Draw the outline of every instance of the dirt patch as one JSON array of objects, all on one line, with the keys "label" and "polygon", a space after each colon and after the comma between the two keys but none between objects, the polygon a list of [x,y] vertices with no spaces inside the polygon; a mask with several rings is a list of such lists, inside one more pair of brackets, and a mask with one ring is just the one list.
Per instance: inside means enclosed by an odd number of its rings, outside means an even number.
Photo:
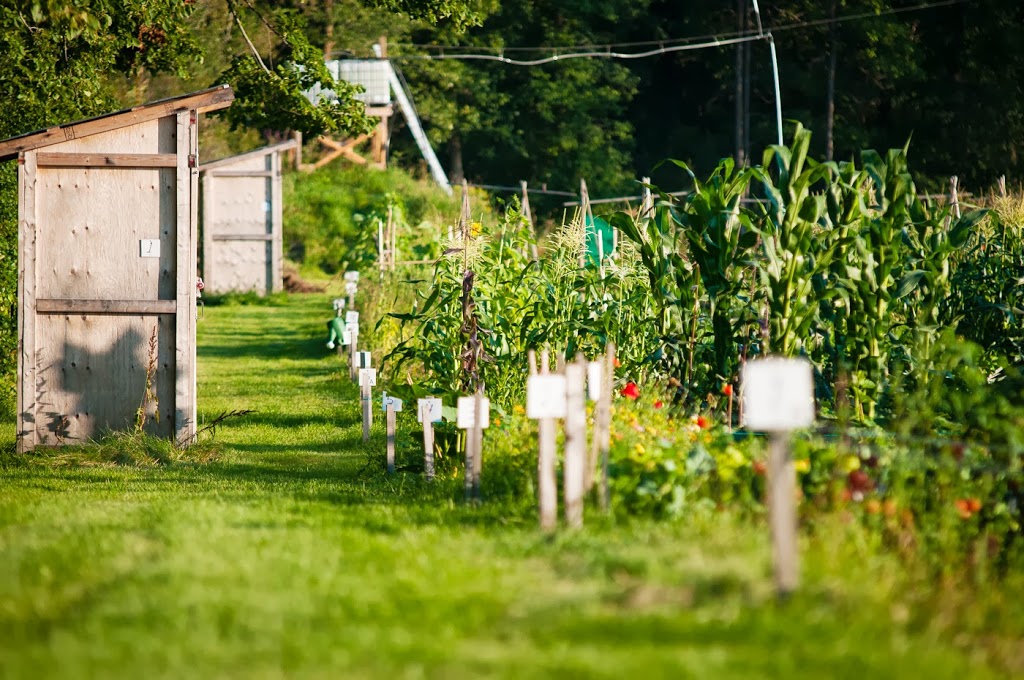
[{"label": "dirt patch", "polygon": [[326,288],[308,282],[303,279],[294,268],[287,266],[283,269],[282,276],[284,290],[290,293],[316,293],[323,292]]}]

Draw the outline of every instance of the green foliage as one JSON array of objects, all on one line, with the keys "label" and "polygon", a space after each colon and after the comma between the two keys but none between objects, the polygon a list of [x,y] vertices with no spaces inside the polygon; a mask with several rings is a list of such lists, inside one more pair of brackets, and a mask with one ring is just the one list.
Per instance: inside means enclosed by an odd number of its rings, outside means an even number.
[{"label": "green foliage", "polygon": [[303,273],[318,278],[349,269],[358,269],[366,273],[378,267],[377,243],[378,227],[386,222],[389,207],[398,226],[398,248],[401,258],[415,260],[440,257],[440,241],[446,230],[445,215],[450,215],[457,207],[455,201],[434,185],[413,179],[400,170],[371,171],[358,167],[331,165],[311,174],[289,174],[285,176],[284,242],[286,256],[301,266]]},{"label": "green foliage", "polygon": [[0,419],[12,418],[15,411],[15,402],[17,351],[18,240],[17,235],[17,166],[13,163],[1,163],[0,168]]},{"label": "green foliage", "polygon": [[618,355],[625,364],[647,370],[656,346],[656,330],[647,322],[653,312],[633,253],[626,249],[602,268],[580,266],[585,248],[585,230],[580,217],[551,236],[540,259],[533,259],[536,237],[513,206],[498,225],[480,225],[483,234],[467,243],[459,239],[446,245],[446,255],[437,264],[428,289],[420,293],[411,310],[389,315],[413,327],[413,331],[387,355],[397,382],[405,382],[403,370],[418,376],[409,393],[420,397],[429,392],[453,396],[460,392],[460,368],[463,349],[462,285],[466,269],[474,271],[473,293],[484,350],[480,371],[488,395],[497,406],[509,407],[524,395],[527,351],[547,346],[569,358],[581,353],[591,357],[603,352],[607,342],[628,337]]},{"label": "green foliage", "polygon": [[[243,127],[275,131],[298,129],[310,136],[323,135],[356,135],[371,131],[375,123],[365,114],[365,106],[355,98],[360,88],[344,81],[336,82],[326,68],[322,51],[309,43],[295,14],[279,12],[275,17],[278,25],[273,32],[278,41],[273,68],[267,67],[258,53],[236,56],[219,80],[233,84],[237,100],[231,106],[216,113],[230,121],[232,130]],[[315,88],[333,91],[334,97],[322,97],[314,104],[303,94]],[[232,13],[238,18],[236,4],[229,2]]]}]

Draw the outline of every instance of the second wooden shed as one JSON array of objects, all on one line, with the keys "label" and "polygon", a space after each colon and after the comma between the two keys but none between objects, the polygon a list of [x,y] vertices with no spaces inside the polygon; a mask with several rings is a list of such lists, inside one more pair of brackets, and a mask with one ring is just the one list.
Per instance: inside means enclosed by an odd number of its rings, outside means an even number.
[{"label": "second wooden shed", "polygon": [[17,426],[18,450],[85,442],[109,431],[124,431],[140,426],[155,435],[187,442],[196,432],[196,372],[195,349],[198,189],[198,114],[230,105],[234,92],[226,85],[0,141],[0,160],[18,159],[19,211],[19,281]]},{"label": "second wooden shed", "polygon": [[202,164],[200,168],[202,179],[202,267],[205,289],[211,293],[244,292],[252,291],[261,295],[282,290],[282,206],[281,153],[298,145],[293,139],[286,142],[228,158]]}]

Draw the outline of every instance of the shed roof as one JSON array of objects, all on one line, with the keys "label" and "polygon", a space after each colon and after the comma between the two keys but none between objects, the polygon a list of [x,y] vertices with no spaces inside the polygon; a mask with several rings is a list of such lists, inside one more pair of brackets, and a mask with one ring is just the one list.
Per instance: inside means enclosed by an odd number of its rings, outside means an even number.
[{"label": "shed roof", "polygon": [[295,148],[298,144],[296,140],[292,139],[272,145],[263,147],[252,151],[204,163],[199,166],[200,172],[234,164],[241,161],[268,155],[272,153],[279,152]]},{"label": "shed roof", "polygon": [[84,137],[171,115],[182,111],[195,110],[201,112],[229,107],[235,96],[230,86],[225,84],[204,90],[148,103],[135,107],[89,119],[68,123],[23,134],[0,142],[0,161],[13,159],[20,153],[77,138]]}]

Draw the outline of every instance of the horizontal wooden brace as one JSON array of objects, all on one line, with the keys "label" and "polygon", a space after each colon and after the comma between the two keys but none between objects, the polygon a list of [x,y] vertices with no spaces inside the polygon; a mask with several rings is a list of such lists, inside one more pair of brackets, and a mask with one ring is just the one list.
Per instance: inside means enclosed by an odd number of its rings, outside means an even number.
[{"label": "horizontal wooden brace", "polygon": [[274,237],[270,234],[212,234],[212,240],[217,241],[271,241]]},{"label": "horizontal wooden brace", "polygon": [[97,300],[75,299],[36,299],[35,304],[36,312],[40,314],[140,314],[144,315],[165,314],[174,314],[177,310],[177,300]]},{"label": "horizontal wooden brace", "polygon": [[135,168],[177,168],[178,159],[176,154],[167,154],[81,153],[37,152],[37,166],[42,167],[112,167]]},{"label": "horizontal wooden brace", "polygon": [[273,177],[275,173],[269,170],[260,171],[256,170],[209,170],[207,174],[218,177],[237,177],[241,178],[250,177]]}]

